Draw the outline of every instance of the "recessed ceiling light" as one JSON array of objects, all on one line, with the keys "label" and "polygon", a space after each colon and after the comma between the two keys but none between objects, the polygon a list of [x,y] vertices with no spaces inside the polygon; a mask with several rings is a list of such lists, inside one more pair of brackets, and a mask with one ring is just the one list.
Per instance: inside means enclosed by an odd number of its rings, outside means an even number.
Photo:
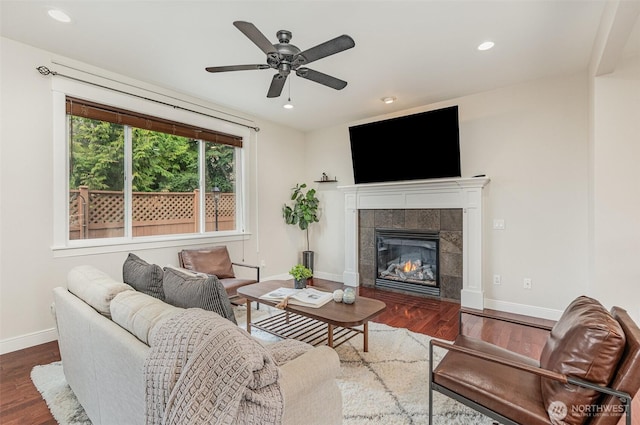
[{"label": "recessed ceiling light", "polygon": [[385,97],[383,98],[380,99],[386,104],[390,104],[393,103],[398,99],[395,97]]},{"label": "recessed ceiling light", "polygon": [[49,9],[48,12],[49,16],[54,19],[60,22],[67,23],[71,22],[71,18],[68,14],[61,10],[57,9]]},{"label": "recessed ceiling light", "polygon": [[494,47],[495,43],[491,41],[485,41],[478,46],[478,50],[479,50],[483,51],[488,50]]}]

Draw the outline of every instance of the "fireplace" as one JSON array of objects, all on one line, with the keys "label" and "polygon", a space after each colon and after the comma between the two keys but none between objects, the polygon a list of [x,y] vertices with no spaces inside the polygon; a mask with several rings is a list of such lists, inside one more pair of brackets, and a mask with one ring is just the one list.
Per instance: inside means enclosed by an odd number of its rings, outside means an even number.
[{"label": "fireplace", "polygon": [[431,231],[386,229],[375,229],[376,256],[376,267],[375,286],[382,288],[396,289],[436,296],[440,296],[439,281],[439,233]]},{"label": "fireplace", "polygon": [[[462,306],[480,310],[484,308],[482,239],[484,187],[491,181],[486,177],[439,179],[419,181],[390,182],[344,186],[338,187],[344,194],[345,216],[345,257],[343,282],[350,286],[373,285],[375,259],[374,227],[436,230],[435,224],[439,221],[440,227],[439,281],[441,298],[452,299],[457,296]],[[460,221],[456,220],[455,230],[449,226],[450,210],[459,210]],[[431,220],[437,216],[436,211],[440,211],[439,220]],[[403,226],[397,218],[403,220]]]}]

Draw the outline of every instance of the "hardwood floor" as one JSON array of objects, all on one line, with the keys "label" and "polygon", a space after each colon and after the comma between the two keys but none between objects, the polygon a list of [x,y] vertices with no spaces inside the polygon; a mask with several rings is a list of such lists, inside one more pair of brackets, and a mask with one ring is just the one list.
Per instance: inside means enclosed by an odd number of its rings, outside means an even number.
[{"label": "hardwood floor", "polygon": [[[481,313],[491,316],[499,316],[510,321],[495,320],[474,314],[460,313],[460,305],[453,302],[443,301],[380,290],[374,288],[360,287],[359,295],[382,300],[387,304],[387,310],[373,321],[396,327],[402,327],[437,338],[453,340],[459,331],[460,319],[462,323],[462,333],[489,341],[506,348],[534,358],[538,358],[547,334],[545,330],[521,326],[520,322],[528,322],[545,327],[553,322],[487,310]],[[0,356],[0,425],[57,425],[45,403],[31,381],[30,376],[31,369],[36,365],[49,363],[61,359],[56,341]],[[313,285],[321,288],[334,289],[343,285],[314,278]],[[640,394],[634,399],[632,411],[640,412]],[[640,413],[637,413],[632,425],[640,425]]]},{"label": "hardwood floor", "polygon": [[57,341],[48,343],[2,355],[0,359],[0,424],[5,425],[45,425],[56,425],[57,423],[52,417],[46,404],[30,379],[30,372],[35,365],[47,364],[60,359]]}]

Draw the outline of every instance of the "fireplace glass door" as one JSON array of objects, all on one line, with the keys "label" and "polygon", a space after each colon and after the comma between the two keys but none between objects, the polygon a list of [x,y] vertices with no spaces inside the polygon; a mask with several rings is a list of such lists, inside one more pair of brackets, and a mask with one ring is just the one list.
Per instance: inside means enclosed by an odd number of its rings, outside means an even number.
[{"label": "fireplace glass door", "polygon": [[376,245],[376,286],[438,296],[440,292],[438,272],[439,260],[439,237],[438,232],[411,230],[375,229]]}]

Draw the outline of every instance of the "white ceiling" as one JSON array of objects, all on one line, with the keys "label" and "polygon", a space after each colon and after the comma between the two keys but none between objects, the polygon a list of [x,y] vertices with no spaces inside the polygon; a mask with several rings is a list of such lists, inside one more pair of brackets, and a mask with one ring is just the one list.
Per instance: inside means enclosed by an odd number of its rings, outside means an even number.
[{"label": "white ceiling", "polygon": [[[1,30],[2,36],[117,73],[171,89],[305,131],[323,128],[548,76],[574,73],[586,69],[606,0],[580,0],[364,1],[136,1],[15,1],[1,0]],[[339,91],[290,75],[293,110],[282,109],[288,90],[286,86],[280,98],[269,99],[265,96],[275,70],[257,70],[210,74],[203,69],[208,66],[266,63],[263,52],[231,24],[237,20],[250,21],[275,44],[277,30],[286,29],[293,33],[292,44],[304,50],[342,34],[348,34],[356,41],[354,48],[314,62],[308,67],[347,81],[347,87]],[[46,11],[52,5],[67,12],[74,19],[69,25],[49,19]],[[484,40],[493,40],[497,45],[491,50],[482,53],[475,48]],[[397,103],[385,105],[380,99],[386,96],[397,96]]]}]

